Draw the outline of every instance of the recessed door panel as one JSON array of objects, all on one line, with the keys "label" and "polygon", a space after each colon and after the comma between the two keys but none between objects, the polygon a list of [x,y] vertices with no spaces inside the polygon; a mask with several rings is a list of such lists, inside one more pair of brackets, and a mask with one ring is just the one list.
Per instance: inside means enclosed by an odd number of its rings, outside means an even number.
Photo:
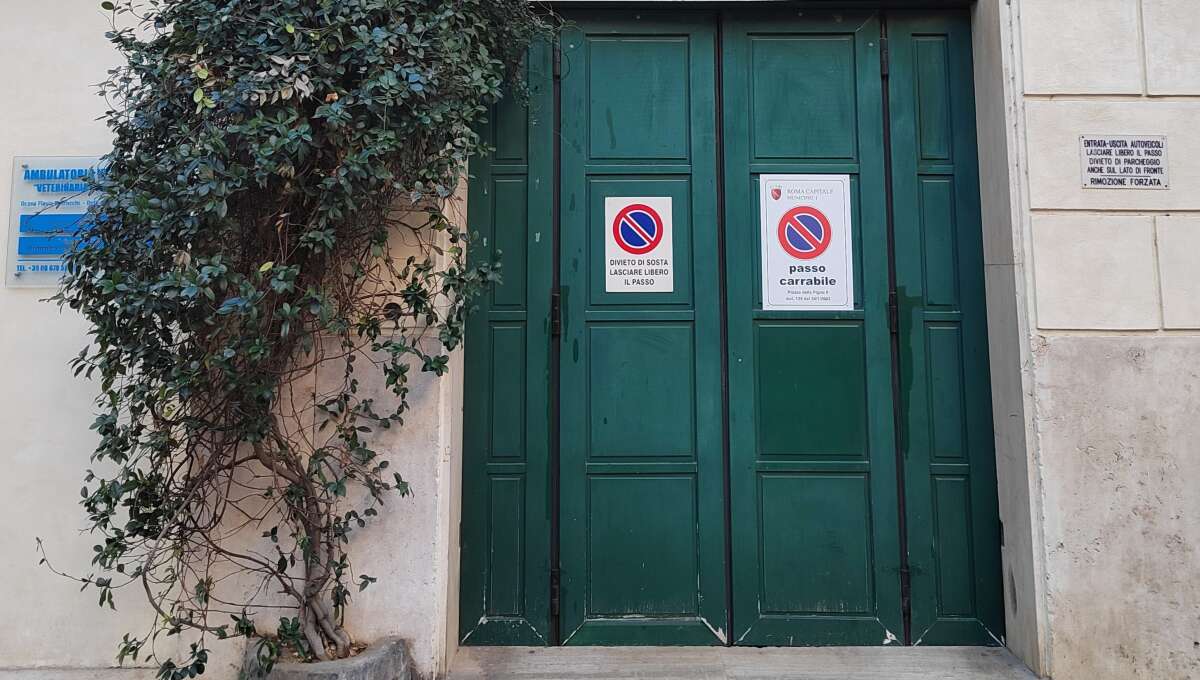
[{"label": "recessed door panel", "polygon": [[756,159],[854,159],[857,150],[856,46],[853,34],[806,33],[791,31],[774,31],[747,35],[749,55],[748,75],[751,93],[752,153]]},{"label": "recessed door panel", "polygon": [[699,617],[699,593],[695,582],[683,576],[699,573],[695,475],[594,475],[589,479],[588,554],[586,569],[589,577],[586,610],[594,618],[646,617],[663,619]]},{"label": "recessed door panel", "polygon": [[667,457],[694,460],[696,451],[695,410],[696,398],[695,381],[696,354],[692,323],[617,323],[595,324],[590,327],[587,342],[589,362],[588,373],[589,455],[595,457],[656,459]]},{"label": "recessed door panel", "polygon": [[863,324],[856,321],[797,323],[772,320],[759,322],[754,325],[756,362],[763,368],[757,372],[756,406],[757,449],[761,457],[800,459],[811,458],[865,460],[867,456],[868,388],[865,372],[865,334]]},{"label": "recessed door panel", "polygon": [[871,491],[866,474],[784,473],[761,473],[760,478],[760,533],[775,540],[760,540],[762,565],[760,610],[770,616],[814,615],[871,615],[874,609],[874,575],[871,536]]},{"label": "recessed door panel", "polygon": [[645,35],[635,33],[628,34],[582,33],[581,37],[589,98],[587,115],[588,155],[589,159],[664,160],[685,160],[689,159],[691,110],[689,83],[691,71],[690,35]]}]

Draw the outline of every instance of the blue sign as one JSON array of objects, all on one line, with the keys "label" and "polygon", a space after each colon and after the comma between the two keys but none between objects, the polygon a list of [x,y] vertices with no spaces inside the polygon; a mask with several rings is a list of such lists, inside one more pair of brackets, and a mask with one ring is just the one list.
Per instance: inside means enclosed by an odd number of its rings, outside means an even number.
[{"label": "blue sign", "polygon": [[70,213],[52,214],[42,213],[40,214],[20,214],[19,231],[23,233],[33,232],[44,233],[66,233],[73,234],[82,229],[85,223],[86,213]]},{"label": "blue sign", "polygon": [[14,160],[9,225],[8,254],[6,284],[11,287],[55,287],[65,270],[62,260],[78,233],[87,226],[88,211],[96,199],[89,191],[89,179],[102,170],[99,166],[99,157],[19,157]]}]

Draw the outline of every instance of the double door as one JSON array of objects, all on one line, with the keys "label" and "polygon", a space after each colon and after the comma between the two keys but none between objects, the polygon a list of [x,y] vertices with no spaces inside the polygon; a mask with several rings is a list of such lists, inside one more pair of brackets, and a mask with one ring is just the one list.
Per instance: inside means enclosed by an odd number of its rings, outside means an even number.
[{"label": "double door", "polygon": [[[464,484],[462,636],[466,644],[987,644],[997,641],[1002,625],[970,69],[968,24],[962,15],[776,10],[766,13],[606,12],[572,17],[557,49],[536,48],[529,63],[530,98],[497,111],[488,129],[497,149],[490,162],[475,164],[471,201],[472,228],[484,235],[477,257],[501,257],[504,278],[469,329]],[[843,311],[777,311],[762,305],[759,177],[772,174],[849,176],[854,304]],[[631,253],[669,229],[670,284],[632,292],[612,283],[612,205],[633,198],[669,216],[630,228]]]}]

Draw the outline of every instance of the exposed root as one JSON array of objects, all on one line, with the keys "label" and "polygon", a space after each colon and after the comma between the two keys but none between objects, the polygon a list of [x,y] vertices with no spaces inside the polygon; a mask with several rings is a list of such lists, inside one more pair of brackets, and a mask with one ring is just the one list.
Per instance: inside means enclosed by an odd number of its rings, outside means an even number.
[{"label": "exposed root", "polygon": [[326,650],[325,643],[317,627],[313,622],[311,613],[307,609],[301,613],[301,624],[303,633],[309,645],[311,653],[319,660],[324,661],[330,658]]},{"label": "exposed root", "polygon": [[328,610],[323,603],[318,600],[312,600],[309,604],[312,614],[327,638],[334,643],[336,658],[344,658],[350,655],[352,642],[348,633],[340,626],[334,622]]}]

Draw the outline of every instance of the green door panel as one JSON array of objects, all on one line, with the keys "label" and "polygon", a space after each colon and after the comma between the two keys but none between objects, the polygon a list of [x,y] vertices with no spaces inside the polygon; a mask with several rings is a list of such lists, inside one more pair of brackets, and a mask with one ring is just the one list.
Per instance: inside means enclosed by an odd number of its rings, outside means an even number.
[{"label": "green door panel", "polygon": [[[693,459],[696,420],[694,410],[696,352],[694,347],[693,326],[690,322],[625,323],[609,322],[588,328],[587,345],[591,352],[587,376],[589,385],[588,442],[590,455],[607,458],[655,459],[667,457]],[[663,398],[645,398],[657,392],[664,392]]]},{"label": "green door panel", "polygon": [[690,36],[669,34],[628,34],[619,29],[607,34],[589,33],[582,38],[580,54],[591,67],[580,84],[587,86],[590,97],[584,109],[587,120],[585,148],[588,159],[639,161],[650,159],[688,162],[690,155],[689,121],[690,107],[688,82],[691,68],[689,61]]},{"label": "green door panel", "polygon": [[[727,13],[723,30],[726,263],[728,319],[729,419],[733,586],[733,641],[744,645],[891,644],[902,636],[890,339],[887,314],[888,272],[880,61],[880,22],[873,12],[776,11],[762,14]],[[853,312],[762,311],[760,285],[757,176],[766,173],[831,173],[851,175],[857,300]]]},{"label": "green door panel", "polygon": [[[753,66],[748,73],[729,74],[746,80],[749,109],[749,138],[752,156],[757,160],[830,159],[855,160],[857,156],[856,112],[857,108],[856,36],[853,31],[839,34],[808,31],[811,21],[802,25],[788,19],[777,23],[770,32],[756,32],[746,36],[747,62]],[[778,125],[786,119],[789,125]]]},{"label": "green door panel", "polygon": [[[755,400],[758,406],[755,422],[758,452],[761,457],[797,458],[862,459],[867,447],[868,413],[864,337],[861,324],[854,322],[824,322],[809,320],[786,322],[777,319],[754,324],[755,355],[766,370],[757,371]],[[798,401],[791,397],[804,392],[821,396]],[[819,362],[805,359],[819,357]]]},{"label": "green door panel", "polygon": [[[866,475],[770,472],[760,475],[761,534],[771,537],[782,537],[762,541],[762,560],[769,568],[763,568],[760,606],[765,615],[791,616],[796,612],[830,615],[872,615],[874,608],[872,593],[871,527],[866,509],[870,504],[870,489]],[[805,517],[840,517],[838,522],[796,521]]]},{"label": "green door panel", "polygon": [[[715,26],[709,15],[612,12],[573,16],[561,38],[561,165],[560,280],[564,308],[560,368],[561,633],[565,644],[723,644],[727,630],[722,452],[721,361],[715,180]],[[604,281],[605,197],[670,197],[672,201],[674,280],[673,292],[607,293]]]},{"label": "green door panel", "polygon": [[527,72],[529,99],[508,96],[492,111],[480,134],[496,149],[489,157],[471,160],[467,224],[475,237],[469,256],[477,261],[501,260],[502,283],[478,303],[478,309],[469,317],[465,347],[465,375],[459,636],[464,644],[546,645],[550,641],[549,380],[549,292],[553,282],[552,217],[553,133],[552,48],[541,44],[530,51]]},{"label": "green door panel", "polygon": [[889,23],[889,45],[893,60],[890,81],[896,248],[895,254],[901,342],[900,362],[909,558],[912,571],[912,634],[914,643],[934,645],[997,644],[1004,638],[996,486],[990,398],[969,16],[964,12],[936,13],[914,12],[891,15]]}]

